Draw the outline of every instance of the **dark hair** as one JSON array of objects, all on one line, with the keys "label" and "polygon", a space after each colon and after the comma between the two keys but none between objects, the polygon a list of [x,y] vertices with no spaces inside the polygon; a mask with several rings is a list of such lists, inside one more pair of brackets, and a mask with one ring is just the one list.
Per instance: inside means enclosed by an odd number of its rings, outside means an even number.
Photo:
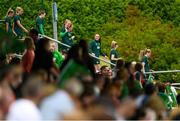
[{"label": "dark hair", "polygon": [[38,35],[38,31],[36,29],[32,28],[29,33],[33,35],[39,36]]},{"label": "dark hair", "polygon": [[105,69],[105,68],[109,66],[103,65],[100,69],[101,71]]},{"label": "dark hair", "polygon": [[155,91],[156,93],[156,86],[152,83],[148,83],[150,84],[146,84],[144,90],[146,95],[152,95]]},{"label": "dark hair", "polygon": [[39,10],[39,15],[45,14],[47,12],[44,10]]},{"label": "dark hair", "polygon": [[34,50],[35,49],[34,40],[33,42],[32,38],[28,37],[26,37],[24,41],[25,45],[27,49],[33,49]]},{"label": "dark hair", "polygon": [[125,61],[122,59],[118,59],[116,66],[117,69],[124,68],[125,65]]},{"label": "dark hair", "polygon": [[135,68],[135,70],[141,72],[142,66],[142,64],[140,63],[136,63]]},{"label": "dark hair", "polygon": [[31,74],[33,75],[29,75],[22,88],[22,92],[24,97],[34,97],[38,95],[40,90],[42,90],[43,84],[43,82],[39,76],[35,74]]},{"label": "dark hair", "polygon": [[12,67],[8,65],[4,65],[0,67],[0,84],[2,82],[6,75],[10,72],[11,68]]},{"label": "dark hair", "polygon": [[38,47],[38,49],[41,50],[45,50],[46,45],[49,44],[50,41],[48,40],[50,39],[42,38],[39,40]]}]

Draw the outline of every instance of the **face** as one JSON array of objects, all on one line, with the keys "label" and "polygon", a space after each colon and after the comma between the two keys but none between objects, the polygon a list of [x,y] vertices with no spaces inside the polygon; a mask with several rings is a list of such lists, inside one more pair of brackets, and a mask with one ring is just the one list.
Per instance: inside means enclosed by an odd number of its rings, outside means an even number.
[{"label": "face", "polygon": [[19,11],[19,15],[21,15],[25,12],[22,10],[21,10]]},{"label": "face", "polygon": [[65,29],[66,27],[67,29],[71,27],[71,22],[67,22],[65,25]]},{"label": "face", "polygon": [[110,68],[109,67],[105,67],[107,68],[103,69],[101,73],[103,74],[101,75],[107,76],[111,76],[112,74],[112,72]]},{"label": "face", "polygon": [[11,13],[10,12],[9,17],[13,17],[14,15],[14,13]]},{"label": "face", "polygon": [[45,18],[46,14],[47,13],[45,13],[40,16],[43,18]]},{"label": "face", "polygon": [[151,52],[148,52],[147,55],[149,58],[151,56]]},{"label": "face", "polygon": [[38,35],[31,33],[29,33],[29,36],[35,41],[33,42],[37,41],[38,37]]},{"label": "face", "polygon": [[51,43],[50,44],[50,51],[54,52],[53,51],[55,50],[55,46],[56,46],[54,42],[53,42]]},{"label": "face", "polygon": [[100,35],[98,34],[95,35],[95,40],[99,40],[100,39]]},{"label": "face", "polygon": [[117,49],[119,47],[118,44],[115,44],[115,48]]},{"label": "face", "polygon": [[21,65],[17,65],[13,67],[8,76],[8,79],[9,83],[17,85],[21,83],[22,81],[22,77],[23,69]]}]

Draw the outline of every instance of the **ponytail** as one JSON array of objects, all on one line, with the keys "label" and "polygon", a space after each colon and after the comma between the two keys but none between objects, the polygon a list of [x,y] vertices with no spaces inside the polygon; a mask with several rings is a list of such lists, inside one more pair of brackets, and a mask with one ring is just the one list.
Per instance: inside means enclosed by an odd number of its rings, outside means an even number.
[{"label": "ponytail", "polygon": [[139,61],[141,62],[145,54],[145,50],[140,50],[139,57]]}]

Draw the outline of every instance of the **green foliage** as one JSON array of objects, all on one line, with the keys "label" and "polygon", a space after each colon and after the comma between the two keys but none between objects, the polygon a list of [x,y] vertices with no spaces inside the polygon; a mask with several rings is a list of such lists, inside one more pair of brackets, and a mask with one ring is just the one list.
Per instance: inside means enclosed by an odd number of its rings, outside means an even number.
[{"label": "green foliage", "polygon": [[164,22],[166,22],[170,21],[174,23],[176,25],[180,25],[180,2],[176,2],[176,0],[130,0],[130,4],[134,5],[138,5],[141,10],[143,11],[142,13],[147,16],[148,15],[153,16],[159,18]]},{"label": "green foliage", "polygon": [[[91,40],[96,32],[100,33],[102,36],[102,41],[103,51],[109,54],[110,50],[110,45],[112,40],[116,40],[118,42],[119,46],[118,50],[121,56],[122,57],[129,61],[135,60],[138,61],[138,55],[140,50],[147,48],[151,48],[153,53],[151,61],[151,65],[152,69],[157,70],[163,70],[180,69],[180,25],[180,4],[179,0],[113,0],[54,0],[58,6],[58,32],[61,28],[65,19],[69,19],[73,21],[74,27],[73,31],[77,38],[86,38],[87,40]],[[45,32],[47,36],[52,36],[52,12],[51,8],[53,0],[43,0],[45,1],[44,5],[41,5],[41,0],[0,0],[0,18],[4,17],[9,7],[11,7],[14,9],[18,6],[24,7],[24,14],[22,17],[22,22],[25,27],[29,29],[32,27],[35,27],[35,19],[37,16],[38,10],[42,8],[47,10],[47,15],[45,21]],[[159,75],[159,79],[163,81],[169,81],[173,79],[176,81],[180,81],[180,74],[165,74],[163,75]]]}]

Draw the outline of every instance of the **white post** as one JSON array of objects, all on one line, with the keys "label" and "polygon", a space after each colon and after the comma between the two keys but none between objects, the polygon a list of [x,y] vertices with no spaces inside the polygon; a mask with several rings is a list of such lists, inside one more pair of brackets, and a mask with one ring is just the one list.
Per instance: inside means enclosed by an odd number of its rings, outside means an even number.
[{"label": "white post", "polygon": [[[57,27],[57,22],[58,18],[57,5],[55,1],[52,5],[52,15],[53,29],[53,38],[56,40],[58,40],[58,36]],[[56,50],[58,50],[58,44],[56,41],[55,45],[56,43]]]}]

